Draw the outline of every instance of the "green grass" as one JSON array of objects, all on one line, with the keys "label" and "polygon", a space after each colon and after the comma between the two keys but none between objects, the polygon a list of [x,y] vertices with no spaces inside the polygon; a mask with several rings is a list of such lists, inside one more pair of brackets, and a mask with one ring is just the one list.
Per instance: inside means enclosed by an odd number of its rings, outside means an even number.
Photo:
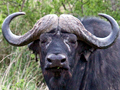
[{"label": "green grass", "polygon": [[[10,54],[3,57],[1,61],[0,59],[0,66],[1,64],[0,73],[0,90],[47,90],[47,88],[44,82],[44,81],[41,70],[39,63],[40,62],[36,62],[35,59],[30,56],[31,54],[31,53],[25,45],[24,47],[20,47],[14,48],[14,47],[12,48],[16,51],[11,52]],[[9,64],[8,61],[6,64],[6,60],[9,60]]]},{"label": "green grass", "polygon": [[[35,57],[32,53],[28,48],[27,46],[22,47],[18,47],[12,46],[11,45],[7,43],[2,34],[1,29],[0,30],[0,90],[48,90],[44,82],[44,81],[42,73],[40,66],[40,61],[36,62]],[[12,32],[18,35],[22,35],[24,33],[28,31],[30,26],[26,27],[27,26],[22,24],[22,23],[24,19],[22,18],[23,17],[12,20],[15,22],[11,22],[10,29],[11,27]],[[28,23],[27,23],[25,24],[30,24]],[[0,26],[1,28],[1,24]]]}]

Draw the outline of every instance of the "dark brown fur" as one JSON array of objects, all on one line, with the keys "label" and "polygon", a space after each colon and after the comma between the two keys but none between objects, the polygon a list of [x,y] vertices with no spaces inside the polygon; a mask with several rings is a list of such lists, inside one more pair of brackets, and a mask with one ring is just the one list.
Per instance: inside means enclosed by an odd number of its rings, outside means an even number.
[{"label": "dark brown fur", "polygon": [[[114,44],[110,47],[106,49],[95,49],[84,42],[80,41],[77,41],[78,45],[74,52],[72,53],[75,53],[75,57],[70,62],[72,63],[70,71],[62,71],[60,74],[56,75],[50,72],[46,72],[44,68],[44,64],[45,64],[44,60],[45,56],[45,51],[44,53],[42,52],[41,51],[40,45],[38,44],[39,40],[38,41],[34,41],[33,43],[29,45],[29,48],[35,52],[40,55],[41,62],[41,66],[43,73],[45,79],[48,86],[50,90],[120,90],[120,37],[118,37],[118,38]],[[82,20],[82,22],[86,29],[95,35],[99,37],[103,37],[107,36],[110,32],[111,31],[111,27],[109,23],[105,21],[101,20],[97,18],[86,18]],[[90,55],[88,59],[86,60],[85,56],[85,52],[90,52]],[[93,51],[90,50],[93,49]]]}]

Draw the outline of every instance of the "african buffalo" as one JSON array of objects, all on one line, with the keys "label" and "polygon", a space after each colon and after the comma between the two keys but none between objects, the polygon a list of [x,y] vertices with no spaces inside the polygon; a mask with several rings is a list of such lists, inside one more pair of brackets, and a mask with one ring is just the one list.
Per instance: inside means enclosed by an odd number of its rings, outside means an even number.
[{"label": "african buffalo", "polygon": [[47,15],[43,17],[39,20],[37,22],[32,29],[25,34],[20,36],[18,36],[12,33],[9,27],[11,20],[17,16],[26,14],[23,12],[18,12],[10,15],[6,18],[3,24],[2,29],[3,34],[5,38],[11,45],[18,46],[23,46],[28,44],[29,49],[31,50],[40,57],[40,62],[44,78],[50,90],[120,90],[120,37],[118,37],[119,31],[119,27],[116,21],[110,16],[106,14],[98,14],[106,19],[110,22],[108,22],[104,20],[96,17],[94,17],[83,18],[80,20],[75,17],[71,15],[65,14],[63,14],[58,17],[57,15],[53,14]]}]

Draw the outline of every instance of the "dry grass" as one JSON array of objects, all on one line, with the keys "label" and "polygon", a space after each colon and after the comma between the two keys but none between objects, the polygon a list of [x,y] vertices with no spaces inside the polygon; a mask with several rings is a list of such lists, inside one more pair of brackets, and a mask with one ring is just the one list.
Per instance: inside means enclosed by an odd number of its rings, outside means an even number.
[{"label": "dry grass", "polygon": [[[19,48],[16,48],[14,52],[11,52],[11,54],[7,55],[0,60],[0,65],[2,65],[0,69],[0,90],[48,90],[48,89],[45,84],[44,81],[41,70],[39,66],[39,62],[35,62],[34,58],[31,58],[30,53],[27,48],[28,47],[21,47],[23,48],[17,47]],[[7,64],[5,64],[6,60],[10,60],[11,61]]]}]

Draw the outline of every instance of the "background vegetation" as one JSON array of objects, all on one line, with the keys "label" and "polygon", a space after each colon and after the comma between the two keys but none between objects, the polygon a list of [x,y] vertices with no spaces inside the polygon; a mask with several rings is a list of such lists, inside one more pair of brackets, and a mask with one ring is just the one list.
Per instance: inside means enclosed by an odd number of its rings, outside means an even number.
[{"label": "background vegetation", "polygon": [[21,35],[25,33],[32,28],[35,22],[43,16],[47,14],[52,14],[54,13],[58,15],[65,13],[71,14],[77,17],[92,16],[97,16],[98,13],[104,13],[108,14],[112,16],[116,19],[119,24],[120,22],[120,0],[0,0],[0,90],[47,90],[47,88],[44,82],[40,67],[39,62],[35,62],[34,54],[28,50],[27,46],[21,47],[15,47],[8,44],[4,39],[2,33],[1,27],[4,20],[9,14],[20,11],[26,12],[26,14],[25,16],[21,16],[13,20],[10,26],[13,33],[18,34],[16,35]]}]

